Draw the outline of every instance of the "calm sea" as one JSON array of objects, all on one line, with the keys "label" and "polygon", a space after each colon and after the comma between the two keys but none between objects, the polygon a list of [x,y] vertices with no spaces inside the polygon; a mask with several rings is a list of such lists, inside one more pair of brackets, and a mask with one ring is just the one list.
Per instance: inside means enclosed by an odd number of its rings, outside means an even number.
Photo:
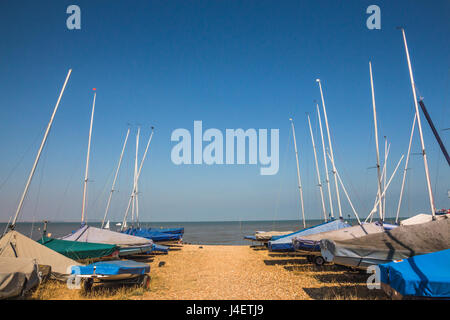
[{"label": "calm sea", "polygon": [[[184,243],[212,245],[248,245],[251,243],[242,238],[246,235],[254,235],[255,231],[295,231],[303,228],[301,221],[285,221],[245,221],[223,222],[178,222],[156,223],[141,223],[142,227],[162,228],[179,227],[185,227],[185,232],[183,238]],[[76,230],[80,227],[80,223],[66,222],[49,222],[47,228],[47,232],[51,233],[51,237],[58,237],[66,235]],[[43,223],[17,223],[16,230],[36,240],[41,236],[43,227]],[[324,220],[308,220],[306,223],[307,227],[316,225],[322,223]],[[111,230],[116,231],[120,227],[117,227],[115,222],[110,222]],[[0,236],[6,228],[6,223],[0,223]],[[101,224],[93,222],[88,224],[95,227],[100,227]],[[353,225],[356,221],[349,220],[348,222]]]}]

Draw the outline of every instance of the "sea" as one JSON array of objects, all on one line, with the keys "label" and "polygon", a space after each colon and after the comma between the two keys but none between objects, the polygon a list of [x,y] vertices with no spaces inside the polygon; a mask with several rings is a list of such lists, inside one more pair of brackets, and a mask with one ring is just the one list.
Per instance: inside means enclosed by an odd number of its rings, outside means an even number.
[{"label": "sea", "polygon": [[[166,228],[185,227],[185,232],[183,238],[183,243],[193,244],[216,245],[248,245],[252,242],[243,239],[245,235],[254,235],[256,231],[295,231],[303,229],[303,222],[296,220],[283,220],[281,221],[241,221],[207,222],[141,222],[139,226],[147,228]],[[51,237],[60,237],[71,233],[80,227],[80,222],[49,222],[47,225],[47,234]],[[43,222],[22,222],[16,224],[16,230],[21,233],[36,240],[42,236],[43,226]],[[323,223],[323,220],[306,220],[306,227],[310,227]],[[7,223],[0,223],[0,236],[7,230]],[[117,222],[110,222],[110,230],[114,231],[118,231],[120,226],[116,226]],[[101,222],[88,222],[88,224],[94,227],[101,227]],[[345,221],[352,225],[358,223],[354,220],[348,219]],[[386,223],[393,223],[387,220]]]}]

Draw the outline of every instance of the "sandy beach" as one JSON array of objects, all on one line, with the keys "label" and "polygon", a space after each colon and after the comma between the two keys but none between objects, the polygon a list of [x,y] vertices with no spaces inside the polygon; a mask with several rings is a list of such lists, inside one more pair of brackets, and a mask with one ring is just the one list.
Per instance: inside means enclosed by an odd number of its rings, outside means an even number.
[{"label": "sandy beach", "polygon": [[49,281],[41,286],[28,298],[35,299],[122,299],[145,300],[203,300],[208,299],[231,300],[249,300],[260,299],[264,300],[333,299],[386,299],[385,294],[380,290],[369,290],[366,286],[367,274],[333,265],[319,267],[307,262],[306,258],[295,254],[273,253],[262,247],[236,246],[181,245],[174,248],[167,254],[149,256],[138,261],[149,263],[151,267],[151,282],[148,290],[134,286],[115,286],[95,285],[91,293],[85,294],[78,290],[69,290],[63,282]]}]

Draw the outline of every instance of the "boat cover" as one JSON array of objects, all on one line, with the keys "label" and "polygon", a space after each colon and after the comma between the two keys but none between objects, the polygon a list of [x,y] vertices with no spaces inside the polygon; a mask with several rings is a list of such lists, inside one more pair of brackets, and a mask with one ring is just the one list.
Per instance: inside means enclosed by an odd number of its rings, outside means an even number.
[{"label": "boat cover", "polygon": [[247,240],[256,241],[256,236],[244,236],[244,239]]},{"label": "boat cover", "polygon": [[355,239],[340,241],[336,240],[324,239],[320,241],[321,252],[326,261],[353,267],[366,268],[370,265],[376,265],[389,262],[394,260],[405,259],[416,255],[434,252],[450,248],[450,219],[447,218],[420,224],[401,226],[392,230],[375,234],[371,234]]},{"label": "boat cover", "polygon": [[324,232],[303,236],[303,235],[294,237],[292,241],[293,241],[293,245],[296,250],[312,252],[320,252],[320,240],[324,239],[339,240],[345,240],[358,238],[369,234],[378,233],[384,232],[384,228],[377,221],[372,223],[366,223],[336,230]]},{"label": "boat cover", "polygon": [[115,261],[106,261],[98,262],[84,266],[76,266],[72,267],[71,273],[78,275],[110,275],[133,274],[145,274],[150,272],[150,267],[148,264],[129,260],[121,261],[120,259]]},{"label": "boat cover", "polygon": [[18,296],[27,291],[35,287],[39,284],[38,267],[34,259],[28,258],[0,257],[0,299],[4,299]]},{"label": "boat cover", "polygon": [[93,258],[99,258],[113,255],[119,251],[119,247],[115,245],[98,243],[94,243],[74,241],[63,240],[51,238],[43,236],[37,242],[67,257],[75,260],[79,260]]},{"label": "boat cover", "polygon": [[129,228],[129,229],[122,231],[123,234],[126,234],[134,236],[141,237],[148,239],[150,239],[155,242],[168,241],[174,241],[181,240],[182,238],[182,234],[177,234],[163,233],[155,231],[150,231],[146,229]]},{"label": "boat cover", "polygon": [[60,238],[61,240],[65,240],[96,243],[111,244],[122,246],[130,246],[149,245],[153,244],[152,240],[147,239],[126,234],[98,228],[86,225],[82,226],[71,234]]},{"label": "boat cover", "polygon": [[268,247],[270,251],[294,251],[294,246],[293,248],[292,240],[294,237],[303,236],[314,234],[322,232],[336,230],[344,228],[350,227],[350,225],[346,223],[339,219],[340,220],[334,220],[320,224],[316,226],[311,227],[283,236],[272,237],[272,240],[268,242]]},{"label": "boat cover", "polygon": [[[432,215],[430,214],[419,214],[404,220],[400,222],[400,225],[410,225],[424,223],[432,221]],[[436,215],[436,220],[450,218],[450,214],[443,214],[441,215]]]},{"label": "boat cover", "polygon": [[163,233],[178,234],[184,234],[184,228],[182,227],[180,228],[151,228],[145,229],[149,231],[154,231]]},{"label": "boat cover", "polygon": [[412,257],[405,260],[396,261],[379,265],[380,273],[380,281],[404,296],[432,297],[435,298],[450,298],[450,249],[441,251]]},{"label": "boat cover", "polygon": [[29,238],[14,230],[11,230],[0,239],[0,257],[30,258],[35,260],[37,264],[51,266],[52,274],[55,275],[66,275],[70,273],[70,267],[75,265],[80,265],[79,263]]}]

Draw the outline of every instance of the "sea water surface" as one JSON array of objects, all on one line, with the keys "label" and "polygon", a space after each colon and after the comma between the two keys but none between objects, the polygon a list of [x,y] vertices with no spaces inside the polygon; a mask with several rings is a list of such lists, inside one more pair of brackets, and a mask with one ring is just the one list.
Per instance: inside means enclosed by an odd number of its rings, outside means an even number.
[{"label": "sea water surface", "polygon": [[[250,241],[244,240],[244,236],[249,235],[254,235],[256,231],[295,231],[303,229],[303,222],[296,220],[285,220],[281,221],[239,221],[217,222],[151,222],[153,223],[143,222],[140,223],[141,227],[162,228],[166,228],[185,227],[185,232],[183,238],[183,243],[213,245],[250,245]],[[49,222],[47,226],[47,232],[49,236],[57,238],[71,233],[80,227],[80,222]],[[16,225],[16,230],[29,237],[36,240],[42,235],[43,226],[43,222],[23,222]],[[324,222],[322,220],[306,220],[306,227],[317,225]],[[116,226],[116,222],[110,222],[110,230],[114,231],[118,231],[121,226]],[[0,236],[6,229],[7,223],[0,223]],[[101,227],[101,222],[89,222],[88,224],[95,227]],[[348,223],[354,225],[356,221],[346,219]]]}]

